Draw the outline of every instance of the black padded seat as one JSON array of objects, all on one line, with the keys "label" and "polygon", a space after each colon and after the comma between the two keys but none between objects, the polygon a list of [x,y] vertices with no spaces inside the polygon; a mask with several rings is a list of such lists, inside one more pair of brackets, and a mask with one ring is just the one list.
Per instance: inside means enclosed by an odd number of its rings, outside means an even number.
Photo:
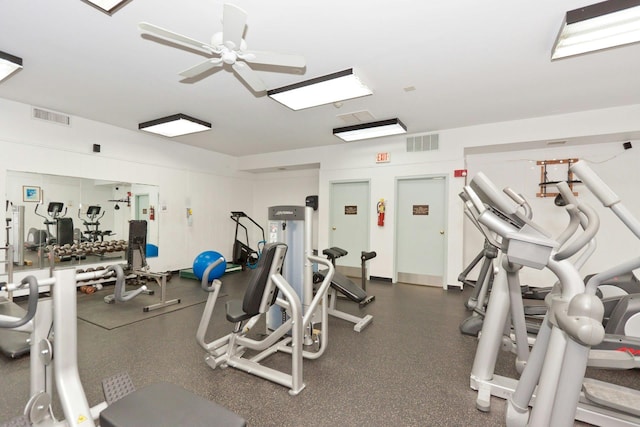
[{"label": "black padded seat", "polygon": [[108,406],[100,415],[100,427],[175,427],[179,426],[192,427],[246,427],[246,421],[242,418],[229,410],[215,403],[194,394],[178,386],[167,383],[156,383],[137,390]]},{"label": "black padded seat", "polygon": [[56,221],[56,243],[61,246],[67,244],[72,245],[74,242],[74,231],[73,222],[72,218],[58,218]]},{"label": "black padded seat", "polygon": [[229,322],[235,323],[246,320],[252,317],[252,315],[246,313],[242,310],[242,306],[243,300],[231,300],[225,303],[226,311],[226,317]]},{"label": "black padded seat", "polygon": [[[359,303],[363,301],[368,297],[367,293],[350,279],[339,272],[335,271],[331,284],[331,287],[337,290],[351,300]],[[316,277],[314,281],[319,282],[323,280],[327,273],[327,270],[322,270],[314,274]]]}]

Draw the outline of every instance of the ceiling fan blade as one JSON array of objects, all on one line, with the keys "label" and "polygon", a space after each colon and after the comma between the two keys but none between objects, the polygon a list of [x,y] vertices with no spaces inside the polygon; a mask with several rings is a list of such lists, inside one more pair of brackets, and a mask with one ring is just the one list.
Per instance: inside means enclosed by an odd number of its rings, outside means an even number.
[{"label": "ceiling fan blade", "polygon": [[234,5],[228,4],[224,4],[223,15],[223,39],[225,46],[233,50],[238,50],[240,47],[247,19],[247,14],[245,11]]},{"label": "ceiling fan blade", "polygon": [[273,52],[257,51],[243,51],[239,57],[249,63],[290,67],[302,68],[306,65],[304,57],[299,55],[282,54]]},{"label": "ceiling fan blade", "polygon": [[138,26],[140,30],[149,33],[167,40],[185,45],[207,53],[217,52],[214,48],[208,44],[171,31],[146,22],[140,22]]},{"label": "ceiling fan blade", "polygon": [[179,73],[179,75],[188,78],[194,77],[207,71],[213,68],[222,66],[223,62],[221,58],[213,58],[205,61],[183,71]]},{"label": "ceiling fan blade", "polygon": [[233,69],[241,79],[249,85],[254,92],[262,92],[266,91],[266,87],[263,81],[258,77],[257,73],[250,68],[247,64],[241,62],[237,62],[232,65]]}]

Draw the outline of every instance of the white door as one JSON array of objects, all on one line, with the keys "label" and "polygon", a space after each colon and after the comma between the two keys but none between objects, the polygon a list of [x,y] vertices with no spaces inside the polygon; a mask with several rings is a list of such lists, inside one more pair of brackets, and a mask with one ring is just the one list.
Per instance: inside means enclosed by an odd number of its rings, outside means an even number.
[{"label": "white door", "polygon": [[398,282],[435,286],[443,286],[446,235],[445,234],[446,181],[444,177],[424,177],[418,178],[397,179],[396,184],[397,191],[396,218],[396,277]]},{"label": "white door", "polygon": [[352,182],[332,183],[331,186],[329,243],[331,247],[339,247],[348,251],[348,255],[336,260],[336,264],[347,268],[341,268],[341,272],[356,277],[360,277],[360,252],[368,250],[369,240],[369,218],[371,214],[369,199],[369,181],[364,181]]},{"label": "white door", "polygon": [[149,194],[142,194],[140,195],[136,195],[136,213],[135,220],[146,220],[149,224]]}]

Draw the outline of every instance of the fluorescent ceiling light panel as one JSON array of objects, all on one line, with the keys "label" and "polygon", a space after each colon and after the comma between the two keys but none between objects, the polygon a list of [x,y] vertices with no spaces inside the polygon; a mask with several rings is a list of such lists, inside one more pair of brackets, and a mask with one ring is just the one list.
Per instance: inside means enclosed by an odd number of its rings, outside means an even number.
[{"label": "fluorescent ceiling light panel", "polygon": [[552,60],[628,44],[640,42],[640,0],[610,0],[573,10],[568,11],[552,52]]},{"label": "fluorescent ceiling light panel", "polygon": [[112,14],[126,4],[129,0],[82,0],[85,2],[99,9],[108,14]]},{"label": "fluorescent ceiling light panel", "polygon": [[0,82],[18,70],[23,68],[23,62],[21,58],[14,56],[4,52],[0,51]]},{"label": "fluorescent ceiling light panel", "polygon": [[209,130],[211,129],[211,123],[206,122],[183,114],[177,114],[170,116],[142,123],[139,124],[139,129],[145,131],[158,134],[169,137],[174,137]]},{"label": "fluorescent ceiling light panel", "polygon": [[399,119],[395,118],[394,119],[365,123],[333,129],[333,134],[346,142],[380,137],[406,133],[406,127]]},{"label": "fluorescent ceiling light panel", "polygon": [[354,73],[352,68],[343,71],[320,77],[268,91],[268,96],[293,110],[298,110],[364,96],[371,95],[373,92],[365,85],[360,80]]}]

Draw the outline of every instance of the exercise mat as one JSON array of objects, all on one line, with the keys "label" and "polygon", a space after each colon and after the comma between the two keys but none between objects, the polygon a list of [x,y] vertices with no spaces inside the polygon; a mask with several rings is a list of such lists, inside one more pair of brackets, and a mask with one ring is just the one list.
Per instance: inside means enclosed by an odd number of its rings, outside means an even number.
[{"label": "exercise mat", "polygon": [[[166,291],[166,300],[179,299],[180,303],[165,306],[145,313],[142,308],[160,302],[160,287],[152,281],[148,281],[147,288],[154,291],[154,295],[141,294],[129,301],[110,304],[104,303],[104,297],[114,292],[114,285],[108,285],[92,294],[83,294],[79,290],[77,296],[78,300],[77,311],[78,318],[105,329],[110,330],[149,319],[205,302],[208,296],[207,292],[203,291],[197,282],[190,280],[184,280],[174,275],[171,281],[167,282]],[[127,290],[135,289],[139,286],[127,286]],[[219,297],[227,296],[221,293]]]}]

